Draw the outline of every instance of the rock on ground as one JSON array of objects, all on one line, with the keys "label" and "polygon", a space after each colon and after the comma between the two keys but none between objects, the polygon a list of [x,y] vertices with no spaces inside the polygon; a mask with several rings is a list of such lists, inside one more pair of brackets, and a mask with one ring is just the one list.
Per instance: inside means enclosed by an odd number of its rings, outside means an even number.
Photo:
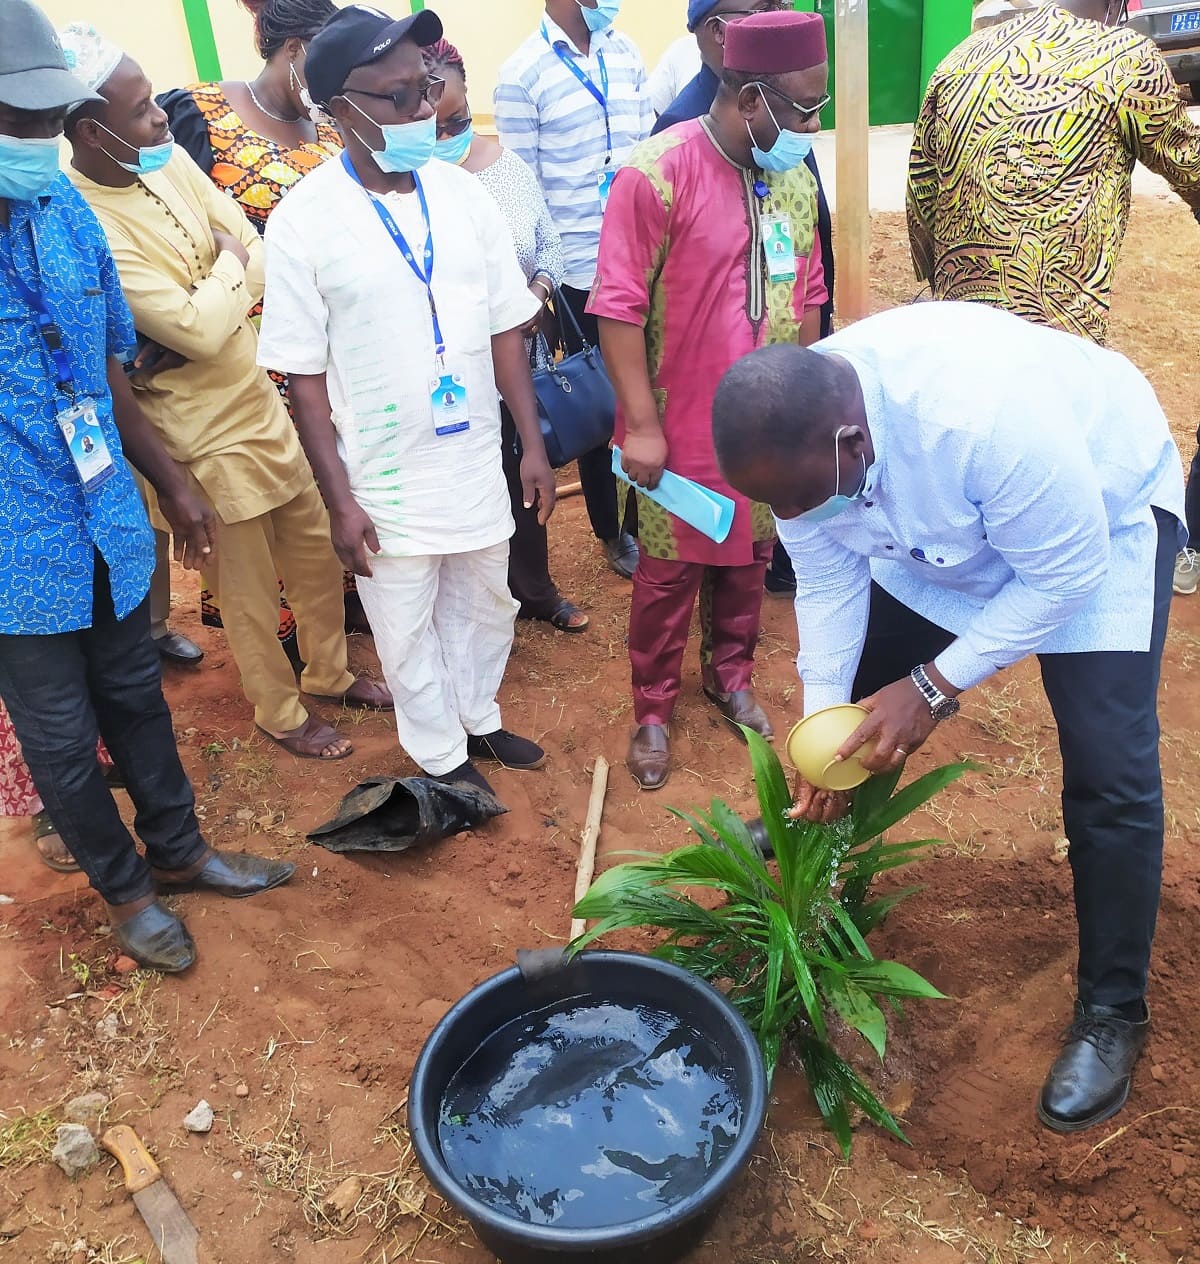
[{"label": "rock on ground", "polygon": [[208,1133],[212,1128],[214,1120],[214,1111],[208,1102],[202,1099],[190,1113],[183,1119],[183,1127],[191,1133]]},{"label": "rock on ground", "polygon": [[99,1158],[99,1153],[95,1142],[88,1128],[80,1124],[65,1124],[58,1127],[56,1144],[52,1152],[52,1158],[69,1178],[74,1179],[95,1164]]}]

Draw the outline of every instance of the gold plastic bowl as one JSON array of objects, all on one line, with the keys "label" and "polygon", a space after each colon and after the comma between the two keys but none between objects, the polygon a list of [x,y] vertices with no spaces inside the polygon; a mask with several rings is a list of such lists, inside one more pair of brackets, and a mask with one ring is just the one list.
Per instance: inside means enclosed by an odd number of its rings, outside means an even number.
[{"label": "gold plastic bowl", "polygon": [[787,737],[786,748],[791,762],[807,782],[820,789],[830,791],[850,790],[864,783],[872,774],[860,763],[860,757],[872,753],[874,742],[867,743],[851,758],[841,761],[835,759],[836,753],[869,714],[864,708],[850,703],[827,708],[811,714],[794,726]]}]

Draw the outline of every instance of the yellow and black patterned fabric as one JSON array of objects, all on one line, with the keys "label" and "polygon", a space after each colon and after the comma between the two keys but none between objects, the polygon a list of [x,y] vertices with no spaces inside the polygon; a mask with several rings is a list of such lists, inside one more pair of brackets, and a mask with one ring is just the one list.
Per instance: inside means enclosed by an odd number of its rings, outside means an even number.
[{"label": "yellow and black patterned fabric", "polygon": [[1051,5],[974,34],[946,58],[932,77],[915,129],[908,184],[908,220],[911,249],[918,278],[929,281],[936,298],[985,302],[1101,343],[1106,339],[1112,278],[1130,210],[1132,169],[1138,160],[1165,177],[1194,208],[1200,207],[1200,129],[1189,119],[1166,63],[1151,42],[1130,30],[1108,28]]}]

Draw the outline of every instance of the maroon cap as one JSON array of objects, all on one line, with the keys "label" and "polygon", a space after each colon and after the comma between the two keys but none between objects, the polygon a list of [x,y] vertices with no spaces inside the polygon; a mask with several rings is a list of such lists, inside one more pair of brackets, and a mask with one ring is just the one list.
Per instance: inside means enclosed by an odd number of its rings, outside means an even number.
[{"label": "maroon cap", "polygon": [[728,70],[769,75],[795,72],[825,63],[828,59],[824,18],[816,13],[781,11],[756,13],[741,20],[727,25],[724,48],[724,67]]}]

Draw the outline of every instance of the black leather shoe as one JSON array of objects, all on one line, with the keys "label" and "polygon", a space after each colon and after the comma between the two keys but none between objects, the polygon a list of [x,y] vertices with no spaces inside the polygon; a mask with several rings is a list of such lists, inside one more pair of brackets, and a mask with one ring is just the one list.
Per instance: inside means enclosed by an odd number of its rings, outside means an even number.
[{"label": "black leather shoe", "polygon": [[141,966],[167,973],[179,973],[187,969],[195,962],[196,955],[194,943],[184,923],[157,901],[136,914],[126,922],[113,928],[113,936],[124,952]]},{"label": "black leather shoe", "polygon": [[768,740],[773,740],[775,730],[751,690],[734,691],[728,694],[719,693],[705,687],[704,692],[739,738],[745,740],[741,730],[742,726],[750,728]]},{"label": "black leather shoe", "polygon": [[158,877],[156,872],[156,881],[159,891],[164,894],[172,894],[196,891],[210,891],[229,898],[247,898],[275,888],[289,881],[295,873],[296,866],[291,862],[266,859],[246,854],[214,850],[202,869],[192,878],[177,883]]},{"label": "black leather shoe", "polygon": [[642,725],[637,728],[631,738],[627,755],[627,767],[640,788],[651,791],[661,789],[669,779],[671,769],[668,729],[660,725]]},{"label": "black leather shoe", "polygon": [[447,784],[465,784],[482,791],[496,798],[494,789],[479,770],[468,760],[455,769],[445,774],[433,776],[429,779]]},{"label": "black leather shoe", "polygon": [[487,735],[467,736],[467,750],[470,757],[498,762],[508,769],[526,771],[540,768],[545,760],[545,751],[535,743],[501,728]]},{"label": "black leather shoe", "polygon": [[164,635],[154,638],[154,643],[162,659],[180,664],[194,666],[203,660],[205,654],[200,647],[183,635],[173,631],[167,631]]},{"label": "black leather shoe", "polygon": [[632,580],[638,564],[640,555],[638,541],[627,532],[621,532],[616,539],[602,541],[609,564],[613,571],[623,578]]},{"label": "black leather shoe", "polygon": [[794,596],[797,589],[795,578],[789,579],[777,574],[772,566],[768,566],[764,578],[764,588],[767,593],[778,596]]},{"label": "black leather shoe", "polygon": [[764,860],[768,860],[774,858],[775,853],[764,822],[761,817],[746,820],[746,825],[752,843]]},{"label": "black leather shoe", "polygon": [[1060,1133],[1078,1132],[1110,1118],[1121,1110],[1129,1097],[1133,1069],[1143,1048],[1150,1026],[1149,1012],[1143,1004],[1144,1018],[1132,1022],[1117,1009],[1076,1001],[1074,1020],[1067,1033],[1065,1047],[1051,1069],[1043,1087],[1037,1108],[1038,1117],[1048,1127]]}]

